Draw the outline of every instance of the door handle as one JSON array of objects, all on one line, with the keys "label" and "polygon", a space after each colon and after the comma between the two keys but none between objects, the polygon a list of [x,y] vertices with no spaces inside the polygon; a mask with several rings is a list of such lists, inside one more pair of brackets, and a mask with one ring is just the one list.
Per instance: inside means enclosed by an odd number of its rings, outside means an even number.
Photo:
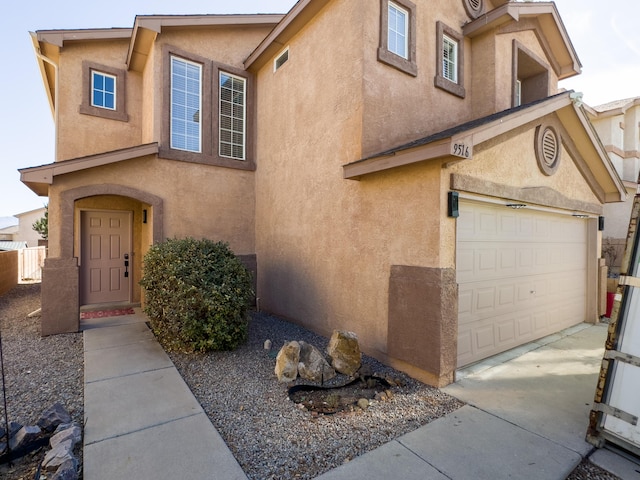
[{"label": "door handle", "polygon": [[129,275],[128,269],[129,263],[129,254],[124,254],[124,263],[125,269],[124,276],[126,279]]}]

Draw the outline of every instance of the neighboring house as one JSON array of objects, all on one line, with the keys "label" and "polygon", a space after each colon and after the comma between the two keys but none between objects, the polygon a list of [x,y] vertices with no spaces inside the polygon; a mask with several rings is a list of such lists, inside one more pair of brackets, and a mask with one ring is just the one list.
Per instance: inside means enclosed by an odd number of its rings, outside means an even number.
[{"label": "neighboring house", "polygon": [[640,168],[640,97],[627,99],[620,100],[594,107],[586,107],[587,112],[618,174],[623,181],[628,194],[626,202],[605,205],[604,210],[603,252],[607,258],[612,275],[618,274],[624,250],[628,231],[633,199],[638,190],[638,183]]},{"label": "neighboring house", "polygon": [[41,235],[33,229],[33,224],[37,221],[44,217],[46,208],[41,208],[21,213],[15,215],[19,221],[17,237],[16,238],[21,241],[25,241],[29,247],[35,247],[39,246],[39,242],[43,240]]},{"label": "neighboring house", "polygon": [[56,162],[21,170],[21,180],[39,195],[49,196],[49,252],[42,285],[42,334],[78,330],[79,305],[114,302],[139,302],[142,258],[150,245],[169,237],[196,236],[226,241],[256,274],[259,308],[293,320],[325,336],[339,328],[357,333],[364,352],[436,386],[452,382],[457,368],[581,322],[598,321],[600,220],[606,203],[625,201],[626,191],[576,94],[558,90],[558,80],[578,74],[582,68],[554,4],[497,0],[300,0],[287,15],[137,16],[133,28],[34,32],[34,46],[56,123]]},{"label": "neighboring house", "polygon": [[12,225],[0,229],[0,241],[12,241],[17,240],[18,231],[19,229],[18,225]]}]

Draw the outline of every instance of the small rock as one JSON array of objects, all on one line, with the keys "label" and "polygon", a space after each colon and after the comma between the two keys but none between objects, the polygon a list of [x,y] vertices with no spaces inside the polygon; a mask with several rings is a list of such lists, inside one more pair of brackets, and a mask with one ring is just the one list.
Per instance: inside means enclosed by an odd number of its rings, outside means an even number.
[{"label": "small rock", "polygon": [[385,390],[385,393],[388,399],[390,400],[392,399],[394,395],[392,391],[390,390]]},{"label": "small rock", "polygon": [[49,480],[78,480],[79,476],[78,471],[78,465],[76,459],[70,459],[63,462],[58,468],[55,473],[51,476]]},{"label": "small rock", "polygon": [[40,428],[36,426],[24,426],[13,436],[10,438],[9,445],[11,450],[15,450],[28,444],[29,443],[38,439],[42,433]]},{"label": "small rock", "polygon": [[375,400],[380,401],[382,402],[387,401],[387,396],[385,392],[379,392],[374,396]]},{"label": "small rock", "polygon": [[71,446],[70,450],[73,450],[76,444],[80,442],[82,433],[80,427],[74,424],[64,424],[68,427],[61,430],[62,425],[57,428],[55,433],[50,439],[50,444],[51,448],[55,448],[58,444],[67,441],[71,440]]},{"label": "small rock", "polygon": [[271,350],[272,345],[272,341],[270,339],[266,339],[264,343],[264,349],[267,350]]},{"label": "small rock", "polygon": [[43,413],[37,424],[40,428],[46,432],[52,432],[61,424],[70,423],[72,420],[70,415],[60,403],[56,402],[55,404]]},{"label": "small rock", "polygon": [[362,409],[362,410],[366,410],[369,406],[369,400],[368,400],[364,398],[360,398],[357,403],[358,407]]},{"label": "small rock", "polygon": [[56,446],[47,452],[43,461],[42,462],[42,468],[46,471],[55,472],[65,461],[71,460],[77,462],[72,452],[73,447],[72,444],[72,440],[67,440],[57,444]]}]

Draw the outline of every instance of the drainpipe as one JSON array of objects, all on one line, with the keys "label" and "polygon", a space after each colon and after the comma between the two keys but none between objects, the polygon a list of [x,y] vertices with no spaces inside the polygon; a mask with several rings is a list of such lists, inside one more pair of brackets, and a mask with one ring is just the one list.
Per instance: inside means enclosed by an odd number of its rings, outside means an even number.
[{"label": "drainpipe", "polygon": [[54,125],[54,162],[57,161],[57,156],[58,144],[57,133],[59,109],[58,107],[59,97],[59,67],[54,61],[47,57],[40,51],[39,42],[36,45],[37,39],[36,34],[31,33],[34,41],[34,50],[38,59],[51,65],[54,69],[54,79],[55,83],[54,88],[54,103],[53,107]]}]

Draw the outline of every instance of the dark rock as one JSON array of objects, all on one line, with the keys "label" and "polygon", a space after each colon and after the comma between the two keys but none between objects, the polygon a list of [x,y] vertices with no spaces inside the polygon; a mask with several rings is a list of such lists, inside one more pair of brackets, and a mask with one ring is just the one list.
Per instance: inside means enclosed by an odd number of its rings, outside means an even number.
[{"label": "dark rock", "polygon": [[40,438],[42,432],[40,428],[36,426],[24,426],[13,436],[10,438],[9,445],[11,450],[15,450],[19,448],[24,447],[28,444]]},{"label": "dark rock", "polygon": [[54,405],[43,413],[37,424],[41,429],[48,433],[52,432],[61,424],[70,423],[72,420],[70,415],[62,405],[58,401]]},{"label": "dark rock", "polygon": [[72,440],[67,440],[57,444],[57,445],[47,452],[41,465],[42,465],[43,470],[50,472],[54,472],[64,463],[70,460],[77,462],[72,452],[73,447],[72,444]]},{"label": "dark rock", "polygon": [[315,347],[305,342],[300,341],[300,351],[298,367],[298,372],[301,377],[307,380],[318,383],[332,379],[336,376],[336,372],[325,359],[321,352]]},{"label": "dark rock", "polygon": [[79,476],[78,471],[78,462],[74,459],[70,459],[65,461],[60,465],[56,471],[50,478],[50,480],[78,480]]}]

